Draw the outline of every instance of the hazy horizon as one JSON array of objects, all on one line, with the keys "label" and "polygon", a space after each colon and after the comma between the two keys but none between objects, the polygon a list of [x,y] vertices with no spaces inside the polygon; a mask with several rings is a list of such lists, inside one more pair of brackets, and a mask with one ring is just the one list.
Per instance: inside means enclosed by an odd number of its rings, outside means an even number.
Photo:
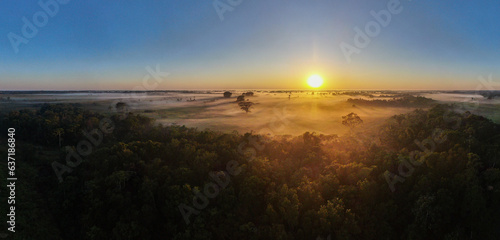
[{"label": "hazy horizon", "polygon": [[316,89],[306,88],[302,89],[286,88],[233,88],[229,89],[219,88],[204,88],[200,89],[168,89],[146,90],[117,89],[66,89],[62,90],[46,89],[30,89],[22,90],[18,89],[12,90],[6,90],[0,89],[0,92],[59,92],[63,93],[64,92],[157,92],[180,91],[290,91],[321,92],[344,91],[366,91],[370,92],[375,91],[386,91],[421,92],[425,91],[432,92],[453,92],[457,91],[468,92],[481,92],[500,91],[500,90],[489,90],[485,89],[481,90],[469,89]]}]

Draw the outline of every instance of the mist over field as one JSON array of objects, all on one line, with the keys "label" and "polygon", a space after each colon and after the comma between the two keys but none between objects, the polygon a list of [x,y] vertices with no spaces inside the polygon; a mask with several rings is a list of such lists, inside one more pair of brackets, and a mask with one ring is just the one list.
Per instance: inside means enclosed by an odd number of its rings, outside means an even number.
[{"label": "mist over field", "polygon": [[[500,105],[500,98],[487,99],[478,93],[430,92],[364,91],[256,90],[253,96],[245,96],[245,100],[255,103],[248,114],[238,106],[237,97],[251,90],[234,90],[230,98],[223,98],[223,91],[208,91],[144,92],[131,93],[127,92],[83,92],[69,93],[63,92],[53,93],[12,94],[6,93],[1,94],[0,110],[7,110],[18,109],[22,107],[35,107],[45,103],[72,103],[81,104],[84,108],[97,111],[105,114],[117,113],[116,104],[122,102],[126,104],[126,111],[143,115],[155,119],[157,124],[167,125],[177,125],[191,127],[201,130],[208,129],[226,132],[237,131],[241,133],[250,132],[275,135],[300,135],[306,132],[315,132],[319,134],[333,134],[342,135],[350,130],[342,124],[342,117],[352,112],[358,114],[363,121],[363,130],[375,129],[383,124],[385,120],[394,115],[403,114],[410,112],[418,108],[429,108],[437,103],[469,105],[469,110],[473,108],[474,112],[487,117],[495,121],[500,121],[500,116],[497,110]],[[370,101],[378,100],[383,101],[392,101],[407,96],[422,96],[436,101],[425,105],[401,104],[376,104]],[[366,100],[366,102],[359,104],[347,100]]]}]

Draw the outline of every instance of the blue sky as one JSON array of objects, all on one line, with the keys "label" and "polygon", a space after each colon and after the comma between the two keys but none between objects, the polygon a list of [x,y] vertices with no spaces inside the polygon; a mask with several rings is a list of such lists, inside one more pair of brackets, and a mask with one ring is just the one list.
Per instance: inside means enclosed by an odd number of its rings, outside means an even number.
[{"label": "blue sky", "polygon": [[115,89],[130,90],[141,84],[142,78],[147,74],[146,67],[160,65],[162,70],[170,73],[169,77],[159,85],[158,89],[202,89],[257,88],[305,88],[304,82],[310,74],[318,73],[326,79],[325,88],[334,89],[475,89],[479,83],[478,76],[493,74],[494,79],[500,78],[500,3],[494,1],[432,0],[400,0],[402,12],[393,16],[388,26],[384,27],[359,54],[353,54],[349,64],[340,47],[341,42],[353,44],[355,26],[363,29],[367,23],[374,20],[369,11],[385,10],[389,1],[357,0],[318,0],[312,1],[294,0],[256,1],[244,0],[230,12],[225,12],[222,22],[211,1],[186,0],[180,1],[167,0],[133,1],[70,1],[66,4],[58,4],[59,10],[38,32],[27,44],[20,44],[16,53],[8,37],[10,32],[22,37],[23,16],[32,22],[35,14],[43,10],[37,1],[17,0],[3,0],[0,9],[0,90],[52,90]]}]

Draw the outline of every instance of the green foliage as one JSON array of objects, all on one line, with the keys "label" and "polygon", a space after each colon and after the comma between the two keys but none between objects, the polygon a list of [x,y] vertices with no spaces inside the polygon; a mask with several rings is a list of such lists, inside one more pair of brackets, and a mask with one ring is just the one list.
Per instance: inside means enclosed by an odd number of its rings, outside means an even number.
[{"label": "green foliage", "polygon": [[245,101],[245,95],[242,95],[238,96],[236,101],[239,102]]},{"label": "green foliage", "polygon": [[249,110],[253,107],[254,103],[253,102],[245,101],[241,101],[239,102],[238,103],[239,107],[244,111],[247,113],[251,111]]},{"label": "green foliage", "polygon": [[368,100],[360,98],[356,99],[348,98],[347,102],[354,105],[368,106],[379,107],[429,107],[435,104],[435,100],[419,96],[407,95],[403,95],[398,97],[394,97],[388,100],[382,99]]},{"label": "green foliage", "polygon": [[352,129],[359,125],[363,123],[363,120],[355,113],[349,113],[348,115],[344,116],[342,116],[342,124]]},{"label": "green foliage", "polygon": [[[191,129],[183,126],[162,126],[143,116],[132,114],[111,117],[115,127],[113,133],[104,136],[103,143],[59,184],[50,166],[55,159],[64,164],[66,156],[64,149],[59,148],[58,135],[64,138],[63,145],[72,145],[84,138],[81,132],[93,129],[102,116],[81,110],[77,105],[45,105],[39,110],[14,112],[0,116],[2,126],[14,126],[19,132],[19,173],[22,180],[18,188],[19,202],[18,222],[20,239],[302,239],[376,239],[496,239],[499,234],[500,198],[499,126],[484,118],[467,113],[455,113],[447,106],[439,105],[427,111],[419,110],[390,118],[374,139],[362,135],[328,136],[308,133],[295,137],[260,137],[253,146],[249,140],[252,134],[241,135]],[[191,224],[186,224],[178,208],[180,204],[192,205],[195,190],[203,191],[205,185],[212,182],[211,173],[222,173],[230,160],[238,161],[242,169],[241,173],[230,178],[227,186],[196,214],[190,216]],[[411,174],[391,192],[384,176],[386,170],[397,174],[399,163],[411,157],[418,163]],[[414,140],[422,141],[431,137],[436,146],[431,150],[415,156],[410,156],[411,151],[422,151]],[[247,143],[246,154],[241,153],[240,143]],[[0,154],[5,156],[6,148],[0,146]],[[5,171],[0,171],[0,177],[5,178]],[[2,190],[2,199],[7,197]]]}]

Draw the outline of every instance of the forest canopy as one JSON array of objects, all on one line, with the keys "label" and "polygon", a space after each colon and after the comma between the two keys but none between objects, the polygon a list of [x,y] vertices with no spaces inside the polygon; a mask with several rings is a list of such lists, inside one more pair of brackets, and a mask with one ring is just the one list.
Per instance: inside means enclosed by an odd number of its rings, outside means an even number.
[{"label": "forest canopy", "polygon": [[[343,136],[315,134],[307,132],[299,136],[267,136],[199,130],[182,126],[163,126],[146,117],[134,114],[105,116],[84,110],[79,105],[43,105],[39,110],[22,110],[0,115],[0,128],[15,127],[19,157],[17,170],[22,180],[18,189],[18,239],[344,239],[496,239],[500,234],[500,154],[500,126],[486,118],[468,113],[456,113],[449,105],[438,105],[428,110],[416,110],[411,113],[390,117],[376,135],[353,131]],[[89,138],[84,135],[98,128],[105,117],[113,124],[112,131],[103,132],[101,140],[77,167],[68,166],[68,152],[78,151],[78,143]],[[53,169],[54,161],[71,168],[60,183]],[[7,145],[3,143],[0,152],[5,155]],[[6,171],[0,171],[0,177],[5,178]],[[1,192],[1,198],[6,199],[6,192]]]}]

